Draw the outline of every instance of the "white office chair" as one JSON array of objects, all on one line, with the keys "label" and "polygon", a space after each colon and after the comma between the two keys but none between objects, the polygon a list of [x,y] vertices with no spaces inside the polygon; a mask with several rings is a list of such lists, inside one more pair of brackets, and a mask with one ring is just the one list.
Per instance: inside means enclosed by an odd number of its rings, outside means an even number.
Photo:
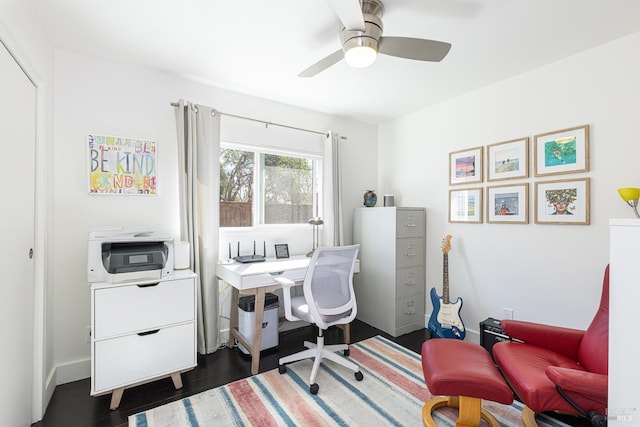
[{"label": "white office chair", "polygon": [[354,371],[356,380],[360,381],[364,378],[359,366],[334,352],[343,351],[345,356],[349,355],[348,344],[330,345],[324,346],[324,331],[333,325],[348,324],[356,317],[357,309],[353,286],[353,273],[359,245],[328,248],[317,248],[312,255],[303,286],[303,296],[291,296],[291,287],[295,286],[294,282],[285,278],[276,279],[283,287],[285,315],[287,320],[294,321],[301,320],[315,324],[318,328],[317,343],[304,342],[305,350],[279,359],[279,374],[286,373],[286,363],[314,357],[314,362],[309,383],[311,394],[317,394],[320,386],[314,382],[322,359],[329,359]]}]

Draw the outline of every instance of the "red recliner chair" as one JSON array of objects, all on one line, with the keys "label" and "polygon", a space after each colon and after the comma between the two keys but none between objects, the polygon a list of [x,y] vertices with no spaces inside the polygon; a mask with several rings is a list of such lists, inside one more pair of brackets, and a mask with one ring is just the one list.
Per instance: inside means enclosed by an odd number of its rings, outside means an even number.
[{"label": "red recliner chair", "polygon": [[522,417],[525,426],[536,426],[535,412],[558,411],[575,414],[588,418],[594,426],[606,426],[606,411],[608,395],[609,266],[607,266],[604,275],[601,299],[599,308],[589,327],[586,331],[513,320],[502,320],[501,325],[506,334],[523,342],[503,342],[495,344],[492,349],[495,361],[509,385],[525,406]]}]

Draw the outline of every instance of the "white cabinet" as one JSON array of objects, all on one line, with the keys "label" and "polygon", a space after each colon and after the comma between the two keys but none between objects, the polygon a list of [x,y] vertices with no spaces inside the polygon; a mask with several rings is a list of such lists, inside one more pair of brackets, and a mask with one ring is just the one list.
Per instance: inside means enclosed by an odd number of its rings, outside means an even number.
[{"label": "white cabinet", "polygon": [[637,321],[638,301],[640,301],[640,288],[638,284],[638,245],[640,241],[640,219],[610,219],[610,279],[609,302],[609,337],[608,404],[609,426],[624,426],[637,425],[640,414],[638,409],[637,380],[640,376],[640,368],[637,362],[637,350],[640,346],[640,335],[634,332]]},{"label": "white cabinet", "polygon": [[359,255],[362,270],[354,279],[358,313],[357,318],[396,337],[425,327],[425,248],[426,212],[424,208],[392,207],[372,208],[357,208],[354,213],[354,242],[361,245]]},{"label": "white cabinet", "polygon": [[172,275],[155,281],[133,282],[116,284],[98,283],[91,284],[91,328],[92,332],[91,395],[98,395],[113,392],[111,409],[118,407],[124,388],[161,378],[171,376],[177,389],[182,386],[180,373],[195,367],[197,363],[196,346],[196,276],[192,272],[176,270]]}]

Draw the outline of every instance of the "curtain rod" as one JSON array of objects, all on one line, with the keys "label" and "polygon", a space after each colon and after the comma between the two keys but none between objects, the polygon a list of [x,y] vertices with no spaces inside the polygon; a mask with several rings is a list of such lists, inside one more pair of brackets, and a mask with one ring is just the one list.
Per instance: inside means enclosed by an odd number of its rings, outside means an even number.
[{"label": "curtain rod", "polygon": [[[326,136],[329,136],[329,133],[291,126],[277,123],[269,122],[261,120],[243,116],[226,113],[213,109],[212,114],[217,114],[237,118],[255,122],[262,123],[267,127],[270,125],[275,126],[296,130],[318,134]],[[172,101],[171,106],[177,107],[181,104]],[[341,139],[345,139],[347,138],[341,135]]]}]

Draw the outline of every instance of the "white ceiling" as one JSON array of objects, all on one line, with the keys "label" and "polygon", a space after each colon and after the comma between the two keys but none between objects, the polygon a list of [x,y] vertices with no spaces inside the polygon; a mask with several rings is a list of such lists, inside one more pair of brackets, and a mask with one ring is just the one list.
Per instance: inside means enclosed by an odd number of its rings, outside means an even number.
[{"label": "white ceiling", "polygon": [[160,69],[226,89],[371,123],[379,123],[462,94],[640,30],[640,0],[385,0],[384,35],[424,38],[450,42],[454,47],[441,63],[422,62],[380,55],[374,65],[366,69],[352,69],[342,61],[312,78],[298,78],[298,73],[340,47],[337,18],[326,0],[34,0],[46,30],[55,46],[83,54]]}]

